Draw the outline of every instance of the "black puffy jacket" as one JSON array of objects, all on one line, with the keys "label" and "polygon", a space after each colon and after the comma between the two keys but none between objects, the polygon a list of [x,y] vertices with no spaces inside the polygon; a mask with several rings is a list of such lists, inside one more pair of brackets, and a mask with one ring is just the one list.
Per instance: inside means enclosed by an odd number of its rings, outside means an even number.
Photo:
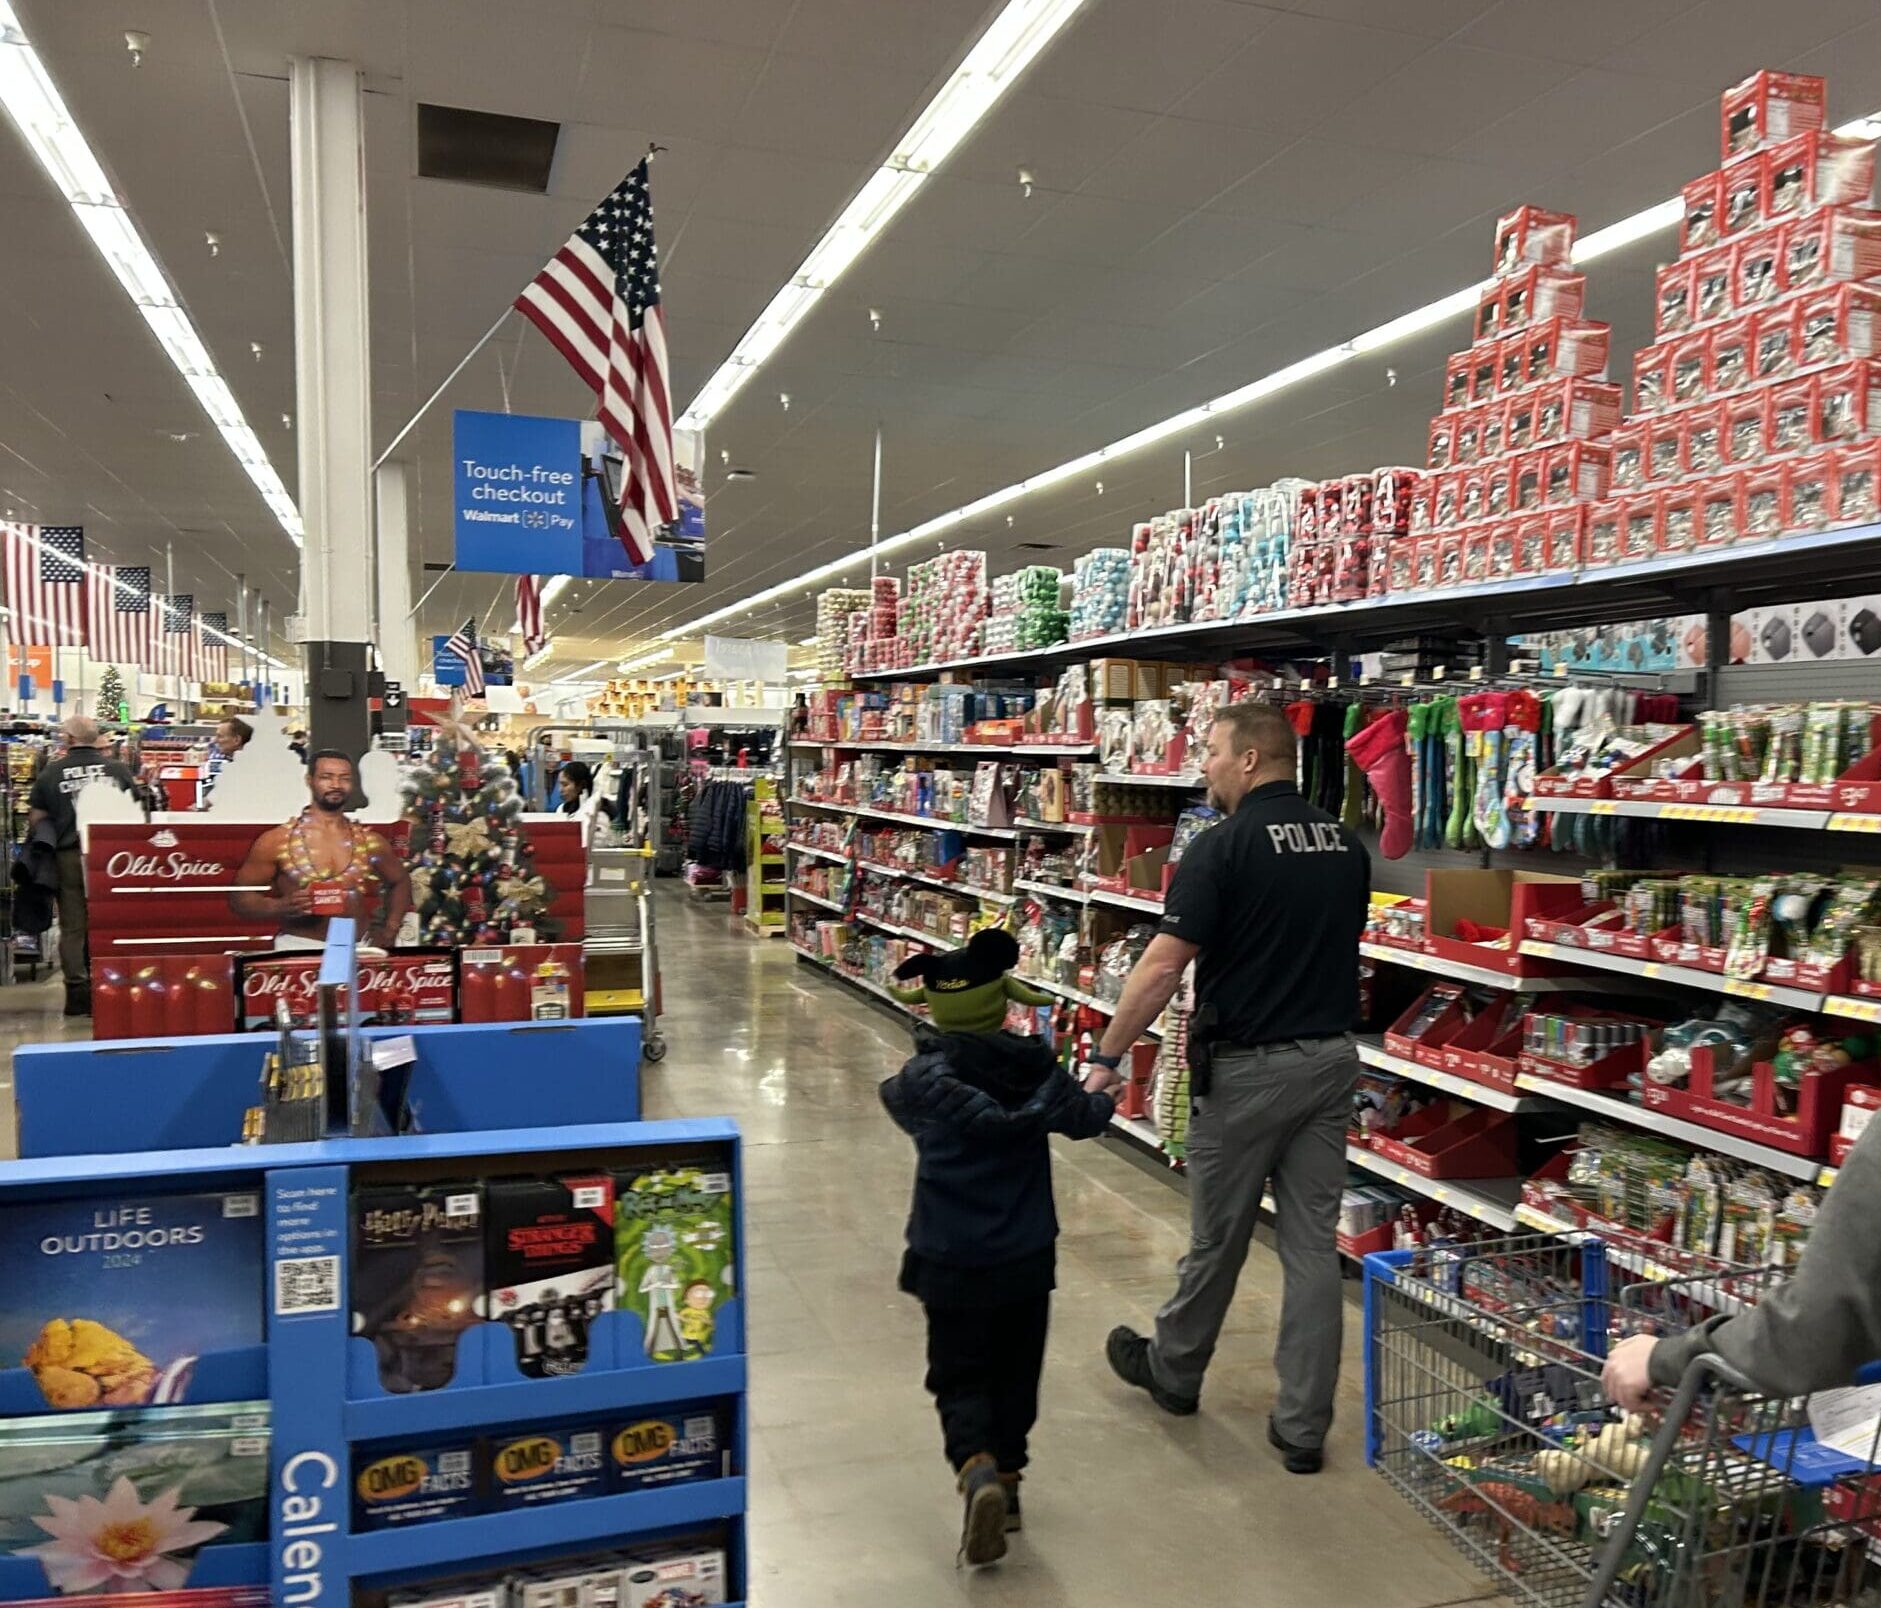
[{"label": "black puffy jacket", "polygon": [[917,1039],[917,1052],[900,1072],[880,1085],[880,1097],[893,1120],[914,1138],[919,1158],[907,1234],[908,1249],[921,1259],[950,1268],[992,1268],[1049,1250],[1057,1235],[1048,1136],[1057,1132],[1075,1140],[1095,1137],[1106,1129],[1114,1108],[1110,1095],[1086,1093],[1040,1040],[1006,1033],[949,1035],[927,1032]]}]

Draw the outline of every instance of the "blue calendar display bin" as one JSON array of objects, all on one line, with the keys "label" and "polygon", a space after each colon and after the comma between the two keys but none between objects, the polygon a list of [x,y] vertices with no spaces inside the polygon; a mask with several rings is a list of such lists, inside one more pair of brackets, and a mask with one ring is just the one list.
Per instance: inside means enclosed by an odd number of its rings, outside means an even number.
[{"label": "blue calendar display bin", "polygon": [[[501,1323],[477,1323],[459,1337],[457,1375],[444,1390],[395,1396],[381,1389],[370,1344],[349,1332],[350,1191],[357,1169],[381,1178],[436,1163],[465,1172],[531,1171],[601,1158],[620,1166],[637,1151],[720,1150],[732,1171],[735,1246],[743,1253],[743,1183],[738,1131],[728,1120],[693,1120],[499,1128],[258,1148],[135,1149],[122,1155],[44,1155],[0,1166],[0,1205],[11,1199],[86,1198],[107,1190],[253,1187],[263,1193],[268,1261],[266,1345],[202,1357],[191,1383],[190,1400],[268,1399],[272,1408],[271,1541],[202,1548],[187,1584],[267,1584],[284,1608],[344,1608],[358,1584],[389,1585],[658,1539],[707,1527],[724,1532],[733,1585],[745,1581],[746,1354],[741,1300],[722,1305],[711,1353],[694,1361],[656,1364],[645,1357],[637,1312],[607,1313],[594,1324],[588,1367],[564,1378],[528,1380],[516,1368],[512,1335]],[[361,1534],[351,1530],[351,1479],[356,1445],[590,1415],[599,1417],[707,1397],[732,1401],[732,1476]],[[125,1086],[120,1097],[175,1114],[176,1096],[203,1087],[200,1077],[184,1072]],[[36,1558],[0,1558],[0,1602],[50,1594]],[[550,1072],[512,1059],[501,1072],[540,1107]],[[81,1111],[57,1114],[49,1087],[35,1094],[45,1134],[75,1130]],[[96,1090],[82,1076],[68,1083],[64,1101],[96,1116]],[[0,1409],[23,1398],[15,1370],[0,1376]],[[45,1410],[28,1375],[34,1399],[23,1411]],[[618,1083],[595,1097],[614,1104]],[[575,1070],[558,1054],[554,1074]]]}]

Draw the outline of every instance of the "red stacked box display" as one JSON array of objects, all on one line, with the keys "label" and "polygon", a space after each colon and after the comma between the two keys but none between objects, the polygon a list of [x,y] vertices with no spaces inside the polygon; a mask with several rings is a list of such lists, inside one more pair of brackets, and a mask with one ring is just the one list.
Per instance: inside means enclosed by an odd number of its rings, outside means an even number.
[{"label": "red stacked box display", "polygon": [[1881,432],[1881,270],[1881,215],[1868,208],[1874,181],[1874,146],[1825,131],[1823,79],[1761,71],[1723,94],[1723,167],[1684,186],[1679,258],[1656,271],[1655,342],[1634,356],[1634,412],[1612,436],[1611,497],[1592,513],[1584,560],[1591,565],[1626,562],[1699,547],[1874,520],[1873,458],[1864,444]]},{"label": "red stacked box display", "polygon": [[1479,298],[1471,346],[1446,362],[1444,408],[1431,422],[1427,444],[1426,495],[1412,500],[1410,558],[1402,567],[1418,587],[1476,584],[1578,565],[1585,506],[1608,495],[1612,455],[1610,440],[1621,416],[1622,391],[1605,379],[1610,347],[1610,326],[1583,318],[1585,279],[1570,266],[1576,223],[1570,215],[1523,205],[1497,221],[1494,276]]}]

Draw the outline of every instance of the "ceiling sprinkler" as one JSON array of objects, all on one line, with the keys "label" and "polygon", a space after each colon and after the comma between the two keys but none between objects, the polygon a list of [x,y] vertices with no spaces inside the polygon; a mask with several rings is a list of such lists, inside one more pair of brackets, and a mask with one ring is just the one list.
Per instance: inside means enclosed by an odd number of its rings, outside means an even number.
[{"label": "ceiling sprinkler", "polygon": [[780,392],[779,399],[782,409],[788,413],[791,403],[791,398],[787,392]]},{"label": "ceiling sprinkler", "polygon": [[867,310],[873,332],[879,333],[882,323],[882,311],[878,308],[872,307]]},{"label": "ceiling sprinkler", "polygon": [[221,242],[219,235],[211,231],[205,231],[204,240],[211,258],[219,256]]},{"label": "ceiling sprinkler", "polygon": [[250,344],[251,353],[255,362],[259,363],[262,359],[264,354],[264,349],[261,343],[257,341],[251,341]]},{"label": "ceiling sprinkler", "polygon": [[1021,167],[1017,171],[1017,178],[1022,190],[1023,197],[1027,199],[1031,198],[1035,181],[1033,175],[1029,169]]},{"label": "ceiling sprinkler", "polygon": [[150,37],[147,33],[131,30],[124,33],[125,46],[131,57],[134,67],[141,67],[143,58],[150,45]]}]

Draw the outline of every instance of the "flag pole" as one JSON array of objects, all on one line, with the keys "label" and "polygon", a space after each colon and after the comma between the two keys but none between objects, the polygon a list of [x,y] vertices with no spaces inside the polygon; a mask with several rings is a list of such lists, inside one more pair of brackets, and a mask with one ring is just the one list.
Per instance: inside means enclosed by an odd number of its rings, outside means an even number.
[{"label": "flag pole", "polygon": [[497,334],[514,310],[513,305],[507,307],[491,327],[471,348],[373,462],[371,469],[375,472],[380,468],[468,365]]}]

